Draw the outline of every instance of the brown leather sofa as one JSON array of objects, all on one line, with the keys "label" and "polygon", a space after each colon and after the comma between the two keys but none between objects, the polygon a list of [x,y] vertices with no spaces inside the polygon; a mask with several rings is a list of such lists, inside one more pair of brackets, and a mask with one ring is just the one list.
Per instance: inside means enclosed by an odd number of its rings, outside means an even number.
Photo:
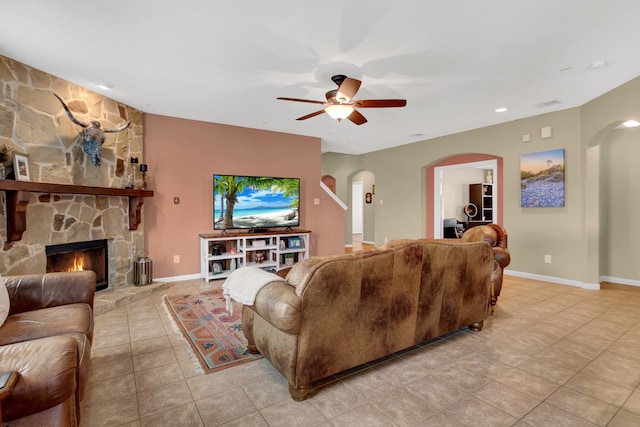
[{"label": "brown leather sofa", "polygon": [[0,372],[17,371],[18,379],[6,398],[0,401],[2,421],[13,427],[25,425],[62,426],[78,426],[80,417],[80,403],[87,380],[93,331],[93,305],[96,283],[95,273],[91,271],[56,273],[4,277],[10,300],[10,311],[5,323],[0,328]]},{"label": "brown leather sofa", "polygon": [[489,224],[471,228],[464,232],[460,241],[463,242],[469,242],[484,241],[490,244],[494,253],[495,262],[494,269],[492,276],[492,305],[495,305],[500,294],[502,286],[504,268],[508,266],[510,262],[510,255],[507,243],[507,232],[501,225],[495,224]]},{"label": "brown leather sofa", "polygon": [[479,331],[487,315],[490,301],[490,280],[494,259],[490,246],[483,242],[457,244],[441,241],[402,240],[387,242],[384,247],[335,256],[312,257],[295,265],[286,276],[286,282],[281,280],[269,283],[258,292],[253,306],[243,306],[242,326],[251,351],[261,352],[288,381],[290,394],[296,400],[303,400],[308,394],[312,382],[377,359],[467,326]]}]

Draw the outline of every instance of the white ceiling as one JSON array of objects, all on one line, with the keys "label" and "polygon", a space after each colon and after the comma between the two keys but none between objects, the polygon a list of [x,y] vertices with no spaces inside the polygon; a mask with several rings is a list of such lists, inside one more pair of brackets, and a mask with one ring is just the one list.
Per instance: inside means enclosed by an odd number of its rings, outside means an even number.
[{"label": "white ceiling", "polygon": [[[0,54],[95,91],[149,113],[318,137],[324,151],[359,154],[566,108],[578,106],[640,75],[640,0],[372,0],[247,0],[241,1],[184,0],[180,1],[136,0],[87,1],[77,0],[0,0]],[[324,100],[325,92],[336,87],[329,77],[337,73],[363,80],[356,99],[407,98],[406,108],[362,109],[369,122],[359,127],[346,120],[339,123],[325,114],[301,122],[294,119],[320,109],[317,105],[275,100],[279,96]],[[502,105],[510,110],[499,114],[493,111]],[[100,83],[112,86],[109,91],[97,88]]]}]

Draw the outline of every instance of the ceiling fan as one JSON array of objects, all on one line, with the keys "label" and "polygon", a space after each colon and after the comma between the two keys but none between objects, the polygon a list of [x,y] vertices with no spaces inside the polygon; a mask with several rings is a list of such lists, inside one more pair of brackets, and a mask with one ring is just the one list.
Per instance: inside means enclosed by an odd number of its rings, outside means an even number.
[{"label": "ceiling fan", "polygon": [[338,85],[338,89],[331,90],[326,93],[326,102],[322,101],[283,97],[276,98],[281,100],[319,104],[324,105],[323,109],[298,118],[295,120],[305,120],[316,116],[326,112],[330,116],[339,121],[346,118],[357,125],[362,125],[368,121],[356,108],[378,108],[401,107],[406,106],[406,100],[400,99],[353,100],[353,98],[360,87],[361,81],[356,79],[350,78],[344,75],[333,75],[331,80]]}]

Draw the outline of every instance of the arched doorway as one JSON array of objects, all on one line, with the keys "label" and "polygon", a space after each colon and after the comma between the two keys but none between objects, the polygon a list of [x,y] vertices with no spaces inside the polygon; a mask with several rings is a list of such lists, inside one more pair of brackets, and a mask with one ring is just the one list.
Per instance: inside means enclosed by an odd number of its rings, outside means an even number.
[{"label": "arched doorway", "polygon": [[493,195],[494,215],[493,222],[503,224],[503,192],[502,188],[503,164],[502,157],[483,154],[465,154],[450,157],[441,160],[426,167],[426,191],[425,230],[426,238],[441,238],[444,213],[443,178],[445,170],[450,170],[470,168],[477,168],[481,171],[479,177],[484,176],[486,170],[492,170],[493,178]]}]

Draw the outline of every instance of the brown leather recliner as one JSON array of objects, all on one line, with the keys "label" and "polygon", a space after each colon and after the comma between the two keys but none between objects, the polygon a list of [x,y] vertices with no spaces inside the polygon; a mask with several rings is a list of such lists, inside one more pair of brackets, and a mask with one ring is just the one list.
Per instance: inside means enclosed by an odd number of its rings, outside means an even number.
[{"label": "brown leather recliner", "polygon": [[476,226],[465,231],[461,239],[462,242],[486,241],[490,244],[494,253],[495,262],[494,269],[492,276],[492,291],[491,304],[495,305],[500,294],[502,286],[503,272],[510,262],[510,255],[507,244],[507,232],[501,225],[495,224],[486,224],[488,225]]},{"label": "brown leather recliner", "polygon": [[8,394],[0,397],[2,421],[8,424],[24,425],[79,426],[81,403],[88,376],[93,325],[93,303],[96,286],[96,274],[92,271],[71,272],[23,275],[5,277],[5,282],[10,300],[10,312],[5,322],[0,328],[0,372],[18,372],[18,378]]}]

